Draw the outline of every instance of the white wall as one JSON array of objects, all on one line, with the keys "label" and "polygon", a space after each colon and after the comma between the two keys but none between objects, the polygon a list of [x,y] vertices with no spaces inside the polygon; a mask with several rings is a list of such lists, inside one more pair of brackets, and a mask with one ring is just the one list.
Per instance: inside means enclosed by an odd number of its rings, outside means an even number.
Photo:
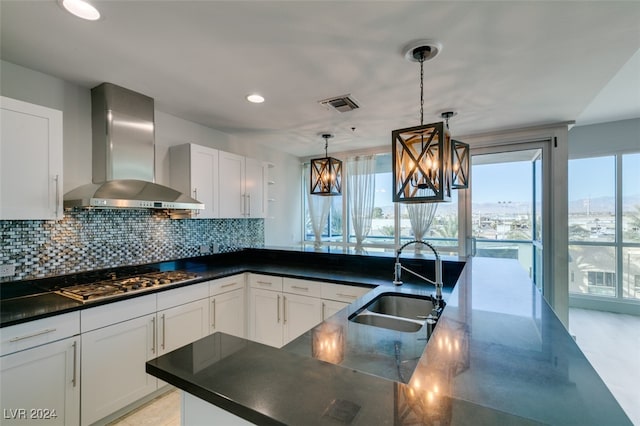
[{"label": "white wall", "polygon": [[[300,187],[300,159],[292,155],[271,149],[259,144],[241,142],[232,136],[202,125],[167,114],[156,110],[156,182],[165,185],[169,185],[169,161],[168,150],[170,146],[190,142],[267,161],[274,164],[272,180],[277,183],[270,186],[269,197],[277,200],[270,203],[269,218],[265,220],[265,244],[276,246],[291,246],[301,241]],[[91,182],[91,106],[90,89],[73,84],[58,78],[5,61],[0,61],[0,95],[9,97],[45,106],[63,111],[64,121],[63,129],[64,191],[68,191],[80,185]]]},{"label": "white wall", "polygon": [[631,119],[583,126],[576,126],[569,131],[569,157],[570,159],[630,152],[637,152],[640,148],[640,118]]}]

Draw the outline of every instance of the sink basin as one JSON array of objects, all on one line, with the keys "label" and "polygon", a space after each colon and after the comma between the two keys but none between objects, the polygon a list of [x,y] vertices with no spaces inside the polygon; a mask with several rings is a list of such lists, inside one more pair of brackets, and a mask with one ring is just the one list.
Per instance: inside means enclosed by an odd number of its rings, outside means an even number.
[{"label": "sink basin", "polygon": [[[404,332],[415,332],[421,329],[426,321],[426,317],[431,313],[434,307],[434,299],[430,296],[422,296],[410,295],[399,293],[383,293],[375,298],[351,316],[349,318],[350,321],[362,324]],[[434,320],[429,323],[434,324]]]},{"label": "sink basin", "polygon": [[413,296],[401,294],[382,294],[376,298],[366,306],[367,310],[376,313],[415,320],[416,319],[422,319],[431,313],[434,307],[433,299],[428,296]]},{"label": "sink basin", "polygon": [[422,328],[423,323],[418,321],[411,321],[400,318],[363,313],[354,317],[351,321],[358,323],[404,332],[415,332]]}]

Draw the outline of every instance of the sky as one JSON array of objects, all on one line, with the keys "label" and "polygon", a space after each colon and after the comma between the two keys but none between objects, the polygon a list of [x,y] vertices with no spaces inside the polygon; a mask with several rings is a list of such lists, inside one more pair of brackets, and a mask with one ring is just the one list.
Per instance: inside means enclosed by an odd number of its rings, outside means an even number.
[{"label": "sky", "polygon": [[[531,161],[503,163],[473,166],[471,177],[474,203],[500,203],[507,202],[519,203],[523,202],[530,203],[532,199],[531,190],[532,170]],[[615,196],[615,157],[609,156],[574,160],[569,160],[569,201],[591,198]],[[637,195],[640,191],[640,153],[624,155],[623,169],[624,195]],[[376,187],[375,204],[381,206],[392,205],[392,182],[390,173],[379,173],[376,178]]]}]

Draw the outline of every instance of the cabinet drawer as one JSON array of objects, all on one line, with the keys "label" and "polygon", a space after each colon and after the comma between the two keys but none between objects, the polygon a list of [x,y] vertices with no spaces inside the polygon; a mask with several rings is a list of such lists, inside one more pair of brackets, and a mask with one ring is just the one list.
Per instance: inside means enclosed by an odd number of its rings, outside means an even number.
[{"label": "cabinet drawer", "polygon": [[289,293],[297,294],[320,298],[321,296],[321,289],[322,283],[320,282],[299,279],[291,278],[283,278],[283,291]]},{"label": "cabinet drawer", "polygon": [[209,282],[204,282],[157,293],[157,309],[158,311],[209,297]]},{"label": "cabinet drawer", "polygon": [[7,327],[0,328],[0,355],[5,355],[76,335],[80,333],[80,312],[73,312],[64,314]]},{"label": "cabinet drawer", "polygon": [[220,294],[239,289],[243,289],[245,286],[245,274],[239,274],[215,280],[209,282],[209,296]]},{"label": "cabinet drawer", "polygon": [[333,300],[351,303],[363,295],[369,292],[372,288],[326,283],[322,283],[321,290],[322,298],[325,299]]},{"label": "cabinet drawer", "polygon": [[249,274],[249,283],[252,288],[259,288],[276,291],[282,291],[283,287],[283,277],[259,274]]},{"label": "cabinet drawer", "polygon": [[156,312],[156,294],[152,294],[96,307],[81,311],[81,329],[82,333],[120,322],[139,317]]}]

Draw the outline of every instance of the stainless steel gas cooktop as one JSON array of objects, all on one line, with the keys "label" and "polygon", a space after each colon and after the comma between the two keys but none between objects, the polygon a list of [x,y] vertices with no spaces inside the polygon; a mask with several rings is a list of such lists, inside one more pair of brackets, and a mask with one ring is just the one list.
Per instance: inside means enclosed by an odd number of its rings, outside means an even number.
[{"label": "stainless steel gas cooktop", "polygon": [[163,285],[180,283],[200,278],[198,274],[182,271],[166,271],[162,272],[154,272],[123,278],[108,280],[104,280],[92,283],[82,284],[60,288],[56,293],[84,303],[92,301],[115,297],[125,294],[135,293],[149,290]]}]

